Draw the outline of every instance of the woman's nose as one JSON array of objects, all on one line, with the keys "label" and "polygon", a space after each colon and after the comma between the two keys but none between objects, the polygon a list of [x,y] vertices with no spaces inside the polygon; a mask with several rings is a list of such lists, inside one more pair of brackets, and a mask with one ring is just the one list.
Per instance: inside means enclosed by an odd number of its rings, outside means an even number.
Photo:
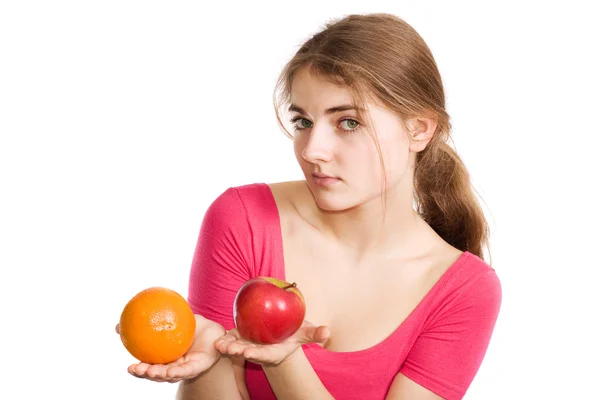
[{"label": "woman's nose", "polygon": [[311,163],[319,162],[326,162],[331,160],[333,156],[333,152],[335,141],[334,133],[327,129],[327,127],[318,128],[315,124],[311,129],[309,136],[302,154],[304,160]]}]

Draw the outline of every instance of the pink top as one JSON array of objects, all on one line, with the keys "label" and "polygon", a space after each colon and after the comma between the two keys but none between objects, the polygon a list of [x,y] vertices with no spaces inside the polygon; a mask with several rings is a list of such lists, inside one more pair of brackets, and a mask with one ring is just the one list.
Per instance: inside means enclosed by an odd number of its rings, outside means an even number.
[{"label": "pink top", "polygon": [[[370,348],[353,352],[332,352],[316,344],[304,345],[303,350],[323,384],[335,399],[384,399],[395,377],[399,372],[442,397],[451,400],[462,399],[482,363],[499,312],[502,294],[500,282],[494,270],[480,258],[466,251],[443,275],[402,324],[386,339]],[[226,330],[234,328],[233,303],[237,290],[248,279],[258,276],[269,276],[285,280],[283,249],[278,209],[269,186],[262,182],[228,189],[211,204],[204,216],[190,273],[188,300],[194,312],[222,324]],[[261,366],[246,362],[246,384],[252,399],[276,399]]]}]

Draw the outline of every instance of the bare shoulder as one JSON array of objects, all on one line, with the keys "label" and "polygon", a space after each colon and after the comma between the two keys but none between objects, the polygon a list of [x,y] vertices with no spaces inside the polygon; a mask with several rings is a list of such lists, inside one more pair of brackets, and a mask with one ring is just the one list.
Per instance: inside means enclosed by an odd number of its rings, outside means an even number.
[{"label": "bare shoulder", "polygon": [[449,269],[463,256],[464,252],[461,250],[451,245],[444,241],[441,241],[435,250],[429,255],[430,265],[424,278],[431,283],[437,282],[445,273]]},{"label": "bare shoulder", "polygon": [[289,181],[273,183],[268,184],[270,188],[279,212],[281,228],[286,239],[290,239],[299,234],[303,235],[307,232],[305,228],[309,228],[313,225],[309,221],[308,217],[315,206],[314,198],[305,181]]},{"label": "bare shoulder", "polygon": [[440,256],[441,264],[450,267],[462,256],[464,252],[446,243],[443,250],[440,252]]},{"label": "bare shoulder", "polygon": [[300,180],[298,181],[289,181],[270,183],[268,185],[279,208],[280,213],[285,213],[303,206],[311,199],[311,194],[304,180]]}]

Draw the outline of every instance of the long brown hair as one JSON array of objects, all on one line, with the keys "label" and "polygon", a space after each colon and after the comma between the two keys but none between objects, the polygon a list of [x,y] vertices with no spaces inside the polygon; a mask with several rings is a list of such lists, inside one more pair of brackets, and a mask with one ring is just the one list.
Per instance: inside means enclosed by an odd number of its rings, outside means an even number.
[{"label": "long brown hair", "polygon": [[451,127],[450,118],[445,109],[445,93],[437,65],[429,48],[420,35],[407,23],[395,15],[378,13],[351,15],[327,23],[323,29],[307,40],[285,66],[278,79],[274,94],[274,105],[279,125],[289,137],[293,137],[285,128],[280,116],[281,107],[290,103],[291,86],[294,75],[300,68],[307,66],[311,72],[348,87],[356,100],[358,109],[363,109],[368,96],[372,96],[389,109],[395,112],[405,121],[412,117],[427,116],[435,118],[437,127],[431,140],[423,151],[417,153],[414,174],[414,192],[415,208],[420,215],[446,242],[463,251],[468,251],[483,259],[483,247],[489,247],[489,227],[471,184],[467,169],[456,152],[448,143]]}]

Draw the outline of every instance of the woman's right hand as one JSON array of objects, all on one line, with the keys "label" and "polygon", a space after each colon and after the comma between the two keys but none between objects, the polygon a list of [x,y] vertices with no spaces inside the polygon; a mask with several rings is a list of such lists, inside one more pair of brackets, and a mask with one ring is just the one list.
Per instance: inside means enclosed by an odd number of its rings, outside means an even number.
[{"label": "woman's right hand", "polygon": [[[191,347],[185,355],[173,362],[165,365],[161,364],[153,364],[141,363],[133,364],[128,367],[128,372],[133,376],[159,382],[169,382],[174,383],[180,381],[194,378],[210,368],[220,359],[221,353],[216,349],[214,344],[216,340],[223,336],[226,332],[224,328],[219,324],[196,314],[196,329],[194,341]],[[119,325],[117,323],[116,330],[119,334]]]}]

